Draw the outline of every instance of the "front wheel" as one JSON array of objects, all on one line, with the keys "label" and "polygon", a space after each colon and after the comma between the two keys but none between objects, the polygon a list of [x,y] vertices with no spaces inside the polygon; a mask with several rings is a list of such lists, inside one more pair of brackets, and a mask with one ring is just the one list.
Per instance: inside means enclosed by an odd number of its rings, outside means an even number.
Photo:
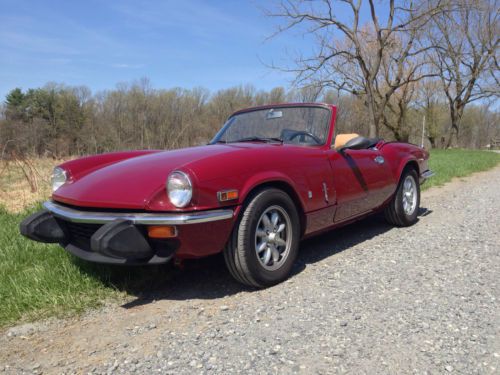
[{"label": "front wheel", "polygon": [[287,278],[297,256],[300,230],[298,213],[294,203],[286,193],[277,189],[266,189],[255,194],[246,206],[224,250],[224,256],[228,269],[235,279],[244,284],[258,288],[267,287],[279,283]]},{"label": "front wheel", "polygon": [[418,181],[418,175],[415,169],[407,169],[402,175],[397,190],[388,206],[385,208],[385,216],[387,221],[392,224],[398,226],[409,226],[416,223],[420,204],[420,187]]}]

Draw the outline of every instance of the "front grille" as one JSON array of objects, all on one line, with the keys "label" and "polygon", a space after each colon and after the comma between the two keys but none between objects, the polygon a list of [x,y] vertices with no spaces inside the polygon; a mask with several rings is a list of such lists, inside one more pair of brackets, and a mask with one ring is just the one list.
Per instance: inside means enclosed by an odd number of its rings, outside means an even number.
[{"label": "front grille", "polygon": [[103,224],[94,224],[76,223],[65,221],[64,222],[67,231],[69,243],[83,250],[87,251],[91,251],[90,240],[92,236]]}]

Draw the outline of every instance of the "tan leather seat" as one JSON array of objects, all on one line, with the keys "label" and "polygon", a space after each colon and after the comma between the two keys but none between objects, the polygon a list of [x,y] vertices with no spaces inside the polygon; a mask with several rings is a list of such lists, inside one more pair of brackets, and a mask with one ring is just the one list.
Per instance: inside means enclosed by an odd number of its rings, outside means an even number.
[{"label": "tan leather seat", "polygon": [[347,142],[354,138],[359,137],[359,134],[354,133],[346,134],[348,133],[344,134],[338,134],[335,139],[334,147],[335,149],[339,149],[344,146]]}]

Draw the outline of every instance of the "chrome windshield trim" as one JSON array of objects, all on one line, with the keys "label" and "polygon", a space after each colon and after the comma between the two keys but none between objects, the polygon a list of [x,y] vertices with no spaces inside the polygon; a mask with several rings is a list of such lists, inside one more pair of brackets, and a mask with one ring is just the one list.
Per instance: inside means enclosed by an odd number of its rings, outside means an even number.
[{"label": "chrome windshield trim", "polygon": [[179,213],[143,213],[101,212],[82,211],[57,204],[51,201],[48,201],[43,204],[44,208],[60,218],[69,221],[77,223],[104,224],[113,221],[117,219],[128,220],[135,224],[154,225],[168,224],[172,225],[193,224],[231,219],[233,216],[233,210],[229,209],[221,209],[197,212]]},{"label": "chrome windshield trim", "polygon": [[435,173],[433,171],[429,170],[425,171],[421,174],[421,176],[423,179],[427,179],[435,175]]}]

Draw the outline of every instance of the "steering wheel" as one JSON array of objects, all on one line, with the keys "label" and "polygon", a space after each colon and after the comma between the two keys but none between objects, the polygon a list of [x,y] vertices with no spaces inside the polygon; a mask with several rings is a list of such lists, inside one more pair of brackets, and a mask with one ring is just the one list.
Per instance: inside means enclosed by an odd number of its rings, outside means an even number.
[{"label": "steering wheel", "polygon": [[302,137],[300,141],[299,142],[307,143],[305,141],[306,136],[307,137],[310,138],[314,141],[315,144],[319,144],[318,145],[323,143],[318,137],[311,133],[306,131],[297,131],[292,135],[290,136],[289,140],[291,141],[299,136],[301,136]]}]

